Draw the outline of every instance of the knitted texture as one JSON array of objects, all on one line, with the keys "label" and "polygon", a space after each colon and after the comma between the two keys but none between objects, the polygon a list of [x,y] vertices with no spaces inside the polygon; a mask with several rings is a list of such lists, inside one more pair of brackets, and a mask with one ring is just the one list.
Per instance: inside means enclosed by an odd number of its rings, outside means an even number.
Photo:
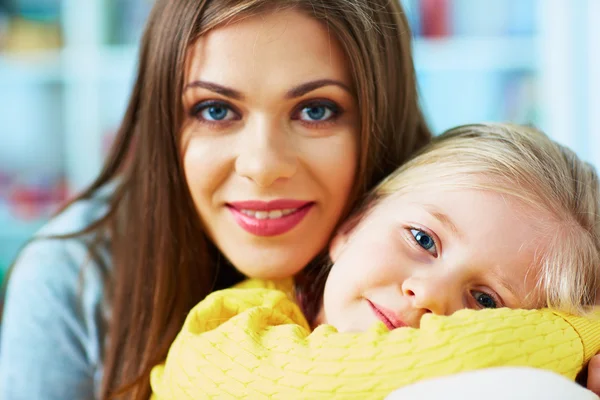
[{"label": "knitted texture", "polygon": [[593,354],[600,351],[600,321],[598,313],[586,318],[570,316],[549,310],[462,310],[450,316],[424,315],[419,329],[405,328],[388,331],[383,324],[377,324],[365,333],[339,333],[330,325],[321,325],[311,333],[303,314],[287,293],[272,288],[229,289],[211,294],[191,311],[164,364],[155,367],[150,377],[155,400],[205,399],[209,398],[296,399],[306,398],[381,399],[396,389],[423,379],[494,366],[526,366],[549,370],[573,379]]}]

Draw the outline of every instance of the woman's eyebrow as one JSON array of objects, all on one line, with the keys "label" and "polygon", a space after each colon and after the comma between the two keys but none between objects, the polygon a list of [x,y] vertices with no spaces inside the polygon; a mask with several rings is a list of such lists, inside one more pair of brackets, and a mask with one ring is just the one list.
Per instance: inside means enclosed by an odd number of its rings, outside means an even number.
[{"label": "woman's eyebrow", "polygon": [[[326,86],[337,86],[352,94],[352,90],[345,84],[343,82],[331,79],[322,79],[303,83],[291,89],[286,93],[285,98],[290,99],[300,97],[310,92]],[[202,88],[213,92],[242,102],[245,98],[243,93],[232,88],[208,81],[197,80],[189,83],[185,86],[184,91],[193,88]]]},{"label": "woman's eyebrow", "polygon": [[340,81],[331,79],[322,79],[308,82],[299,85],[289,90],[286,95],[286,98],[290,99],[300,97],[310,92],[325,86],[337,86],[352,94],[352,91],[347,85]]},{"label": "woman's eyebrow", "polygon": [[236,90],[216,83],[198,80],[189,83],[185,86],[184,91],[193,88],[202,88],[227,97],[240,101],[244,100],[245,96],[240,92]]}]

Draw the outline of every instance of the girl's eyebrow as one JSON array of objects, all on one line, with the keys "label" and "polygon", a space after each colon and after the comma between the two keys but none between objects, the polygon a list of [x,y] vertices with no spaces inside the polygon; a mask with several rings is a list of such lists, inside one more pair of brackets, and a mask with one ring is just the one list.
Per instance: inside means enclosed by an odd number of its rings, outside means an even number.
[{"label": "girl's eyebrow", "polygon": [[456,225],[452,220],[447,214],[443,212],[433,205],[429,204],[425,204],[424,207],[427,212],[445,226],[447,227],[454,233],[461,238],[463,236],[462,232],[458,229]]},{"label": "girl's eyebrow", "polygon": [[498,271],[492,269],[488,271],[492,274],[493,279],[511,294],[517,301],[522,303],[518,305],[520,308],[524,306],[525,297],[523,296],[523,292],[522,287],[511,282],[511,277],[505,276]]},{"label": "girl's eyebrow", "polygon": [[[337,86],[352,94],[352,90],[344,83],[333,79],[319,79],[321,80],[310,81],[299,85],[291,89],[286,93],[285,98],[290,99],[300,97],[310,92],[325,86]],[[242,101],[245,99],[245,95],[241,92],[235,89],[212,82],[198,80],[186,84],[184,91],[194,88],[202,88],[235,100]]]}]

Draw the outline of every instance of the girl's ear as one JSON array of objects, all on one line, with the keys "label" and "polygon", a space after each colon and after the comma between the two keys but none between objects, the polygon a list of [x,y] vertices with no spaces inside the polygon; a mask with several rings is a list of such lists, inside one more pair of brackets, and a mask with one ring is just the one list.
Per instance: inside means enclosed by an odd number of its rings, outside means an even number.
[{"label": "girl's ear", "polygon": [[329,256],[332,262],[335,263],[342,252],[344,248],[348,242],[354,230],[359,224],[363,215],[363,211],[355,214],[350,217],[344,222],[331,241],[329,248]]},{"label": "girl's ear", "polygon": [[329,256],[332,262],[335,263],[340,255],[348,240],[349,233],[344,233],[341,229],[333,238],[330,244],[329,249]]}]

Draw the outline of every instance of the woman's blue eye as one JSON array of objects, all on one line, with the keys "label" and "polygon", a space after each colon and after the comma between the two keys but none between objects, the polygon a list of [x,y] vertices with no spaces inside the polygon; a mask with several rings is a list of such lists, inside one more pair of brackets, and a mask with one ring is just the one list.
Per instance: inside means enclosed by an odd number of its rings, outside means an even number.
[{"label": "woman's blue eye", "polygon": [[223,120],[227,116],[228,110],[223,107],[218,106],[214,107],[210,107],[206,110],[211,119],[218,120]]},{"label": "woman's blue eye", "polygon": [[313,106],[304,107],[301,111],[300,116],[301,120],[312,122],[319,121],[326,121],[330,119],[335,116],[335,110],[328,106],[322,105],[315,105]]},{"label": "woman's blue eye", "polygon": [[411,229],[410,231],[418,245],[429,252],[433,254],[437,254],[435,242],[431,236],[424,232],[420,230],[416,229]]},{"label": "woman's blue eye", "polygon": [[227,105],[223,103],[209,102],[202,104],[202,103],[195,107],[195,113],[201,120],[208,121],[216,122],[221,121],[228,121],[236,119],[236,115],[234,111]]},{"label": "woman's blue eye", "polygon": [[230,110],[222,106],[212,106],[207,108],[201,113],[204,119],[211,120],[218,121],[225,120]]},{"label": "woman's blue eye", "polygon": [[480,308],[497,308],[498,306],[496,302],[492,296],[486,293],[478,291],[473,291],[472,294],[477,303],[482,307]]}]

